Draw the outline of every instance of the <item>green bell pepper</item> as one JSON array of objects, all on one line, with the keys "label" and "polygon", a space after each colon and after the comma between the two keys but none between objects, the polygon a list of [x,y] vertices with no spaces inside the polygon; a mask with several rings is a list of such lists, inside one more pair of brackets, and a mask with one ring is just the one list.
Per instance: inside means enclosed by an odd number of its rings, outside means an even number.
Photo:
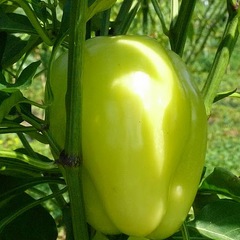
[{"label": "green bell pepper", "polygon": [[[113,234],[124,233],[128,235],[162,239],[168,237],[178,230],[188,214],[197,191],[203,168],[206,149],[207,135],[207,118],[203,101],[200,94],[183,62],[175,53],[166,50],[155,40],[148,37],[138,36],[117,36],[115,37],[98,37],[87,40],[85,45],[82,90],[82,139],[83,161],[83,190],[87,220],[92,227],[106,234]],[[50,83],[54,98],[49,109],[49,121],[50,131],[59,145],[63,148],[65,136],[65,99],[67,76],[67,60],[68,54],[64,53],[54,62],[51,74]]]}]

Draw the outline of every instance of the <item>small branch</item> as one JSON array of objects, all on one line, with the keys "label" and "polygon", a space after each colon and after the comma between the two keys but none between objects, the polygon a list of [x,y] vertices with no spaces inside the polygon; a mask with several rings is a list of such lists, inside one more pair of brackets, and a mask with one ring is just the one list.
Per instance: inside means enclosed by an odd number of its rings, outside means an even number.
[{"label": "small branch", "polygon": [[212,104],[216,95],[221,82],[223,76],[227,68],[232,53],[239,35],[238,27],[239,19],[238,13],[238,9],[236,9],[232,6],[230,0],[230,4],[228,1],[228,6],[229,18],[225,30],[222,40],[219,46],[213,63],[209,73],[208,77],[202,90],[202,93],[204,98],[207,115],[210,115]]}]

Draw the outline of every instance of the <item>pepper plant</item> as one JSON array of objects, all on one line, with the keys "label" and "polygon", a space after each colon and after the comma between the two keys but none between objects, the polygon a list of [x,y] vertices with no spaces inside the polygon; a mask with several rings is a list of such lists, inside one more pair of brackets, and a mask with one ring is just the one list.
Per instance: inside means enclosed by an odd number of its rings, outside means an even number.
[{"label": "pepper plant", "polygon": [[[239,179],[226,169],[218,168],[206,176],[203,166],[206,147],[206,125],[213,103],[227,97],[239,97],[237,90],[220,93],[218,91],[239,35],[239,4],[237,0],[228,0],[215,11],[227,17],[225,28],[207,77],[197,87],[184,62],[191,66],[192,55],[187,52],[197,0],[189,0],[162,2],[155,0],[75,0],[45,0],[0,0],[0,136],[15,134],[23,146],[12,150],[6,149],[0,150],[0,239],[7,240],[16,239],[57,239],[63,231],[66,239],[186,239],[239,239],[239,217],[240,210]],[[44,93],[40,96],[41,101],[36,101],[27,96],[26,88],[31,90],[35,81],[39,81],[43,75]],[[46,154],[33,148],[32,141],[37,142],[49,150]],[[207,9],[211,1],[202,1]],[[148,35],[156,41],[149,38],[135,35]],[[144,138],[139,137],[142,130]]]}]

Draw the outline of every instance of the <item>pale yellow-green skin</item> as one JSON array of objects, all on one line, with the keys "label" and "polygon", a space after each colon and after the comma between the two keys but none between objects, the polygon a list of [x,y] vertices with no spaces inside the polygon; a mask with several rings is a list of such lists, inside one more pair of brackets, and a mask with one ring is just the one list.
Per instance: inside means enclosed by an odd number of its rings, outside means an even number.
[{"label": "pale yellow-green skin", "polygon": [[[134,236],[147,236],[151,238],[166,238],[178,230],[186,217],[196,194],[203,166],[206,146],[206,130],[207,120],[203,103],[199,93],[193,85],[184,64],[172,53],[167,53],[156,41],[146,37],[121,36],[110,38],[102,37],[89,40],[86,43],[84,75],[83,80],[82,144],[84,166],[83,183],[87,220],[94,228],[108,234],[123,233]],[[53,90],[54,100],[50,109],[50,129],[60,146],[64,146],[64,126],[65,122],[64,97],[66,91],[67,65],[67,54],[63,54],[53,65],[51,83]],[[172,64],[169,55],[174,58]],[[62,86],[64,90],[58,90]]]}]

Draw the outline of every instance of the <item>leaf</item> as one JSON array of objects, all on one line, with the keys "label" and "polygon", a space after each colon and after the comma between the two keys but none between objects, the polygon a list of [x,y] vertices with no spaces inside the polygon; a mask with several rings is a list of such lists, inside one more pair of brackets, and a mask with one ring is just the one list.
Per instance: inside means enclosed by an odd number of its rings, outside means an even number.
[{"label": "leaf", "polygon": [[[13,161],[10,160],[5,158],[0,158],[0,174],[2,175],[14,177],[21,177],[25,178],[29,177],[39,177],[39,170],[35,169],[27,164],[17,160]],[[2,186],[1,187],[2,189]]]},{"label": "leaf", "polygon": [[234,92],[231,96],[231,97],[235,97],[240,98],[240,93],[238,92]]},{"label": "leaf", "polygon": [[0,180],[1,184],[0,193],[0,203],[2,202],[6,202],[7,200],[17,196],[21,194],[28,189],[33,187],[37,185],[49,183],[54,184],[65,184],[64,180],[59,178],[47,177],[41,177],[40,173],[38,177],[26,177],[26,178],[22,176],[17,177],[1,175],[0,173]]},{"label": "leaf", "polygon": [[16,62],[22,57],[25,52],[23,52],[23,51],[27,45],[27,41],[23,40],[21,40],[21,38],[14,36],[10,34],[7,34],[6,44],[4,49],[3,50],[3,54],[1,64],[3,68],[5,68],[11,65]]},{"label": "leaf", "polygon": [[34,76],[37,70],[37,69],[41,63],[41,61],[37,61],[30,64],[24,69],[23,70],[18,78],[17,78],[15,83],[9,83],[5,80],[2,78],[0,78],[0,89],[1,91],[10,92],[10,93],[19,90],[17,89],[22,89],[28,87],[30,84],[31,86],[32,79]]},{"label": "leaf", "polygon": [[[10,66],[19,60],[24,54],[29,52],[35,47],[39,44],[40,44],[42,40],[36,35],[32,35],[28,40],[24,40],[9,33],[7,33],[6,40],[6,44],[3,43],[0,47],[3,53],[1,64],[3,69],[8,67]],[[0,35],[0,44],[3,39],[2,40]],[[4,49],[1,48],[5,47],[4,48]]]},{"label": "leaf", "polygon": [[37,69],[41,63],[41,61],[37,61],[35,62],[34,62],[28,65],[22,72],[16,81],[14,88],[15,87],[21,87],[19,86],[24,87],[22,86],[26,87],[30,85],[32,80],[32,79],[36,73]]},{"label": "leaf", "polygon": [[197,215],[195,219],[187,224],[188,227],[193,228],[203,235],[211,239],[218,240],[240,240],[240,217],[239,219],[240,213],[240,203],[229,200],[220,200],[215,202],[214,202],[207,205],[203,208],[199,215]]},{"label": "leaf", "polygon": [[16,10],[19,6],[15,3],[11,2],[9,5],[9,2],[5,3],[7,2],[3,3],[0,3],[1,4],[1,8],[4,12],[8,13],[6,12],[12,12]]},{"label": "leaf", "polygon": [[66,1],[65,5],[64,3],[63,13],[62,17],[61,24],[59,32],[59,34],[61,37],[65,36],[69,29],[70,19],[71,14],[70,7],[70,1]]},{"label": "leaf", "polygon": [[214,99],[214,103],[220,100],[229,96],[231,96],[238,90],[236,89],[233,90],[220,93],[217,94]]},{"label": "leaf", "polygon": [[27,17],[23,15],[14,13],[4,13],[0,8],[0,30],[3,31],[15,33],[19,33],[36,34],[36,32],[31,23]]},{"label": "leaf", "polygon": [[46,24],[47,23],[47,19],[51,17],[51,16],[47,10],[47,9],[46,5],[47,6],[46,2],[39,0],[32,0],[31,3],[31,4],[36,15],[42,22]]},{"label": "leaf", "polygon": [[112,7],[112,5],[117,1],[115,0],[95,0],[90,6],[88,9],[88,18],[87,20],[91,19],[94,15],[98,13],[108,9]]},{"label": "leaf", "polygon": [[5,49],[5,47],[7,43],[7,33],[5,32],[1,32],[0,30],[0,75],[1,73],[2,66],[3,64],[2,65],[3,60],[3,56]]},{"label": "leaf", "polygon": [[240,179],[235,175],[226,169],[224,168],[216,167],[212,173],[203,181],[199,189],[200,192],[203,191],[213,192],[227,196],[235,199],[236,200],[240,201]]},{"label": "leaf", "polygon": [[[51,240],[55,240],[57,236],[57,231],[55,222],[47,210],[40,205],[33,207],[28,209],[28,205],[29,206],[36,201],[34,199],[24,192],[26,188],[40,183],[46,180],[43,178],[26,178],[26,179],[14,177],[4,176],[0,176],[0,182],[1,186],[0,191],[1,195],[0,202],[0,230],[0,239],[3,240],[24,239],[25,240],[38,240],[42,239]],[[4,224],[7,219],[9,220],[7,225]],[[19,216],[19,211],[23,212]],[[47,182],[51,180],[46,178]],[[1,227],[6,226],[3,228]]]},{"label": "leaf", "polygon": [[6,81],[5,77],[1,71],[0,72],[0,82],[6,82]]},{"label": "leaf", "polygon": [[13,107],[19,103],[19,102],[24,100],[24,98],[21,92],[20,91],[16,91],[7,97],[1,102],[0,109],[0,123],[1,123],[3,119],[7,116]]},{"label": "leaf", "polygon": [[[57,230],[56,225],[54,220],[47,210],[40,205],[32,208],[28,210],[16,218],[12,221],[4,228],[0,234],[0,240],[13,240],[17,239],[32,240],[56,240],[57,236]],[[2,206],[0,208],[0,217],[1,215],[0,228],[1,226],[1,222],[6,218],[10,216],[14,216],[19,210],[25,207],[35,201],[34,199],[29,196],[25,193],[23,193],[17,197],[13,198]]]}]

